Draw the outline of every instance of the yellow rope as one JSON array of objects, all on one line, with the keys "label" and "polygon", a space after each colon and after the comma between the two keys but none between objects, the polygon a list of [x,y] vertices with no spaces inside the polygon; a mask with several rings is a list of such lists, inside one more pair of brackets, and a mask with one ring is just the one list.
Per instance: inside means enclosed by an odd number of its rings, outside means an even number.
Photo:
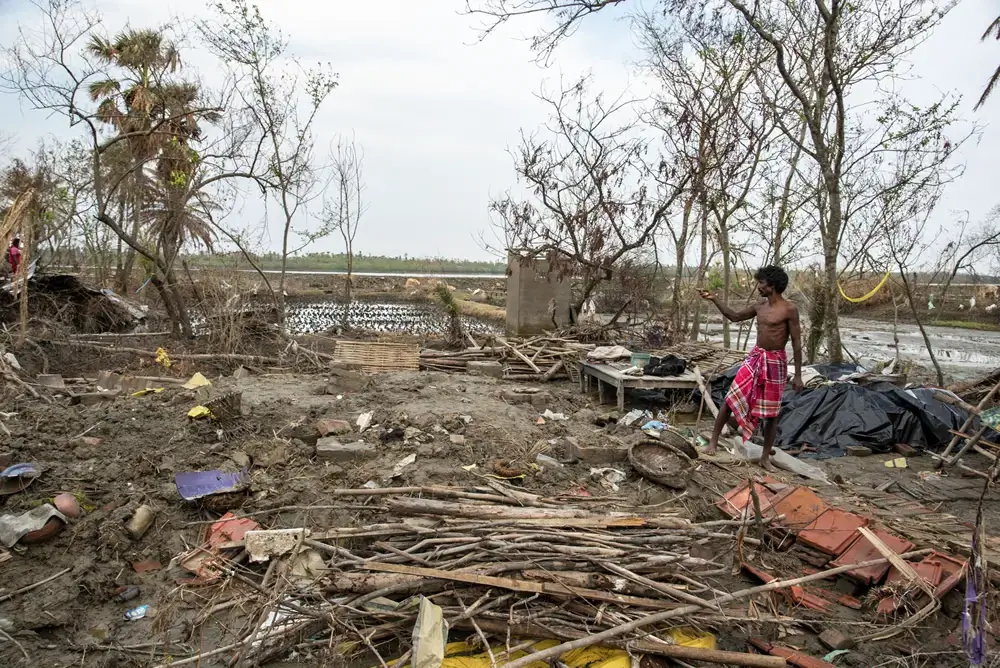
[{"label": "yellow rope", "polygon": [[838,288],[843,298],[852,303],[861,303],[873,297],[885,284],[891,275],[891,271],[888,271],[878,284],[870,292],[859,298],[853,298],[848,296],[844,291],[839,281],[838,282]]}]

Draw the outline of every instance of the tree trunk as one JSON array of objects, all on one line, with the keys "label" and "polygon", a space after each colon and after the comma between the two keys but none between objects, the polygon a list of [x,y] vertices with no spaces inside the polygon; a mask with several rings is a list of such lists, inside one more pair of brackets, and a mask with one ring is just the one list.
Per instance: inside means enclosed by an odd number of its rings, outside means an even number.
[{"label": "tree trunk", "polygon": [[287,269],[288,253],[288,241],[292,223],[292,219],[288,212],[287,196],[285,192],[282,192],[282,198],[283,208],[286,213],[286,218],[282,240],[281,270],[277,297],[279,302],[277,318],[279,327],[284,327],[286,312],[286,289],[285,291]]},{"label": "tree trunk", "polygon": [[[731,259],[729,249],[729,241],[728,230],[724,228],[720,230],[720,246],[722,246],[723,260],[723,301],[728,304],[730,299],[732,278]],[[731,347],[731,323],[725,318],[723,318],[722,330],[723,332],[723,346],[728,349]]]},{"label": "tree trunk", "polygon": [[167,272],[167,288],[173,302],[182,335],[187,338],[193,338],[193,330],[191,324],[184,297],[181,290],[181,285],[176,279],[172,265]]},{"label": "tree trunk", "polygon": [[[923,339],[931,361],[935,369],[937,382],[939,387],[945,387],[943,373],[932,347],[930,339],[919,315],[918,310],[914,301],[914,290],[906,276],[906,269],[900,264],[900,271],[911,313],[917,325]],[[916,274],[914,274],[914,284],[916,281]]]},{"label": "tree trunk", "polygon": [[353,294],[352,275],[353,277],[353,252],[349,244],[347,250],[347,272],[345,284],[345,306],[343,318],[342,327],[345,330],[349,329],[349,323]]},{"label": "tree trunk", "polygon": [[780,203],[775,234],[773,241],[773,264],[780,266],[782,262],[784,234],[789,227],[789,203],[794,177],[797,171],[797,166],[801,156],[802,150],[801,146],[805,139],[807,124],[803,118],[792,159],[789,166],[789,170],[784,184]]},{"label": "tree trunk", "polygon": [[838,363],[843,362],[843,351],[839,329],[839,316],[838,263],[839,240],[842,218],[839,184],[834,184],[829,193],[830,215],[824,246],[825,301],[823,329],[827,345],[829,362]]},{"label": "tree trunk", "polygon": [[[700,257],[697,281],[697,289],[703,289],[708,259],[709,232],[708,223],[708,209],[704,189],[702,186],[702,193],[700,199],[700,222],[701,242]],[[700,327],[702,299],[696,299],[694,305],[694,312],[690,338],[693,341],[697,341],[700,334]]]},{"label": "tree trunk", "polygon": [[812,364],[816,362],[823,337],[825,318],[825,311],[827,303],[825,285],[823,277],[816,275],[814,283],[809,311],[809,329],[806,348],[808,363]]}]

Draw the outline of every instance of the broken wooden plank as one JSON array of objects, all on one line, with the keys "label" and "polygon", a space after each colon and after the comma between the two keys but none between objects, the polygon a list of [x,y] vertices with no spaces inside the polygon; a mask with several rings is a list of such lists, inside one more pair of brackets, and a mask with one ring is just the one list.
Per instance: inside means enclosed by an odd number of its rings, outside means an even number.
[{"label": "broken wooden plank", "polygon": [[361,567],[369,570],[438,579],[523,592],[570,598],[576,597],[596,601],[661,610],[675,610],[683,604],[662,600],[618,594],[610,592],[570,586],[559,583],[530,581],[429,568],[415,567],[397,564],[370,562]]}]

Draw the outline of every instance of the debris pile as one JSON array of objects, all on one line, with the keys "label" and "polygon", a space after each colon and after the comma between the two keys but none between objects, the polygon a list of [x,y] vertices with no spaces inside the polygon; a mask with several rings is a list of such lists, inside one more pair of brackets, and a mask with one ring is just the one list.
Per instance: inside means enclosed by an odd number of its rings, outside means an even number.
[{"label": "debris pile", "polygon": [[475,372],[513,380],[539,380],[546,381],[570,378],[576,380],[579,360],[594,349],[594,345],[579,342],[576,338],[567,336],[538,336],[527,339],[492,337],[484,343],[460,351],[422,350],[420,357],[420,368],[425,370],[449,372]]},{"label": "debris pile", "polygon": [[[80,333],[117,333],[133,331],[146,317],[146,308],[129,302],[109,290],[90,288],[74,275],[37,274],[28,281],[28,307],[32,319],[52,322]],[[19,316],[19,297],[14,293],[12,284],[0,290],[0,320],[10,323],[16,322]]]},{"label": "debris pile", "polygon": [[[215,580],[223,572],[248,587],[259,602],[258,625],[224,650],[258,663],[296,651],[301,656],[338,638],[341,651],[368,650],[384,665],[390,657],[381,656],[390,640],[402,641],[400,664],[429,650],[426,626],[464,630],[480,638],[482,647],[499,647],[487,637],[548,639],[562,642],[587,638],[583,645],[597,644],[598,630],[610,633],[603,645],[628,646],[663,656],[750,666],[776,666],[782,664],[742,652],[719,652],[711,635],[690,631],[690,623],[727,625],[745,612],[725,603],[756,593],[756,589],[721,597],[703,579],[726,574],[730,566],[710,556],[729,553],[739,541],[756,542],[743,536],[743,520],[720,520],[698,523],[655,508],[623,513],[595,507],[600,499],[571,503],[565,498],[545,498],[498,485],[494,488],[424,487],[423,494],[448,499],[402,496],[413,489],[337,489],[338,496],[390,496],[385,505],[393,521],[313,531],[308,528],[261,530],[252,521],[227,515],[208,531],[202,553],[214,555],[193,565],[185,555],[184,568]],[[250,564],[268,562],[266,573],[256,575],[235,566],[248,558]],[[242,522],[236,539],[214,540],[236,523]],[[445,642],[439,631],[433,643],[441,653]]]}]

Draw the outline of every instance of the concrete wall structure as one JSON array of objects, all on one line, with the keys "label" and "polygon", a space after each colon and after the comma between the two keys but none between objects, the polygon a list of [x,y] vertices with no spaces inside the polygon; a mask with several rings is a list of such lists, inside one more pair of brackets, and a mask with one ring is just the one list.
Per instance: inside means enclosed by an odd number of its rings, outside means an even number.
[{"label": "concrete wall structure", "polygon": [[549,307],[555,301],[555,325],[560,328],[570,324],[571,294],[571,276],[561,277],[545,258],[529,259],[512,252],[508,256],[507,303],[507,333],[513,336],[531,336],[553,329],[553,315]]}]

